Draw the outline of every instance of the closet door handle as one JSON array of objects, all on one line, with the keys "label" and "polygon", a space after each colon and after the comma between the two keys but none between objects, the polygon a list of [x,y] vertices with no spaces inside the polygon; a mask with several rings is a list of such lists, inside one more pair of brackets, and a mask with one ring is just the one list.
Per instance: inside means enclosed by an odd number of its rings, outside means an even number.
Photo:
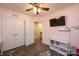
[{"label": "closet door handle", "polygon": [[12,35],[17,36],[19,34],[14,34]]}]

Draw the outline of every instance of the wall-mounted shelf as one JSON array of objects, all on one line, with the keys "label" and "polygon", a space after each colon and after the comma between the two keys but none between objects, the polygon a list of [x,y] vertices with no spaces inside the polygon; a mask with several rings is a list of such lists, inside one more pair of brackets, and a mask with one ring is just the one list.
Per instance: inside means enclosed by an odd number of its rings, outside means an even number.
[{"label": "wall-mounted shelf", "polygon": [[59,30],[57,31],[66,32],[70,32],[72,30]]},{"label": "wall-mounted shelf", "polygon": [[58,30],[58,31],[65,32],[70,32],[72,30],[68,27],[64,27],[64,28]]}]

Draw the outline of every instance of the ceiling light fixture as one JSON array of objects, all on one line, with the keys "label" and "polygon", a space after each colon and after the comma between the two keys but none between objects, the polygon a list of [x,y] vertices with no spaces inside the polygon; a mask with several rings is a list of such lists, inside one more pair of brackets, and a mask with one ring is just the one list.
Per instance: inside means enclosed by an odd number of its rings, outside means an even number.
[{"label": "ceiling light fixture", "polygon": [[40,7],[38,10],[39,14],[41,11]]},{"label": "ceiling light fixture", "polygon": [[34,9],[34,12],[36,15],[37,7],[32,8]]},{"label": "ceiling light fixture", "polygon": [[34,7],[32,8],[30,8],[25,11],[29,11],[33,9],[34,13],[38,15],[41,11],[41,10],[48,11],[49,11],[49,8],[48,7],[44,7],[40,6],[40,3],[28,3],[32,6]]}]

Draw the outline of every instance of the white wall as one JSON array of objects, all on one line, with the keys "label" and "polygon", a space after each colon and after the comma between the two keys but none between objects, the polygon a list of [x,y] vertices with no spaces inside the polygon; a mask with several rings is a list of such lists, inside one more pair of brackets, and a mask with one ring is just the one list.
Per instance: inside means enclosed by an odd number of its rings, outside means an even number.
[{"label": "white wall", "polygon": [[[78,37],[79,33],[79,30],[77,30],[73,31],[75,30],[72,28],[72,30],[71,27],[74,26],[79,26],[79,4],[74,4],[76,5],[70,6],[67,8],[62,9],[54,12],[45,16],[39,17],[39,20],[41,20],[43,25],[43,43],[50,45],[49,44],[50,39],[59,40],[57,41],[69,42],[67,41],[71,40],[71,44],[74,46],[79,48],[79,35]],[[50,27],[49,20],[54,18],[58,18],[62,16],[65,16],[66,18],[66,26],[69,27],[72,31],[71,32],[71,38],[68,37],[70,37],[69,34],[70,33],[62,33],[64,32],[61,33],[57,30],[62,29],[64,29],[65,26],[54,27]],[[76,31],[78,32],[74,32]]]},{"label": "white wall", "polygon": [[[34,19],[33,18],[32,16],[25,15],[12,11],[8,9],[0,7],[0,17],[2,17],[2,16],[13,16],[13,17],[18,17],[18,18],[21,18],[26,20],[26,33],[28,33],[28,36],[26,37],[26,47],[27,45],[34,43],[34,35],[33,32],[34,32],[34,24],[33,24]],[[0,37],[1,37],[1,28],[0,28]],[[1,22],[1,18],[0,18],[0,22]],[[1,27],[1,23],[0,23],[0,27]],[[27,38],[28,37],[28,38]]]}]

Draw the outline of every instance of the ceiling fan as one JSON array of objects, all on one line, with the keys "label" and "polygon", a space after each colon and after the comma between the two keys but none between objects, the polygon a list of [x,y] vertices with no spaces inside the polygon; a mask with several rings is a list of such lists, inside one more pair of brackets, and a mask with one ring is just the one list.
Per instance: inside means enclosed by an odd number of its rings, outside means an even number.
[{"label": "ceiling fan", "polygon": [[40,3],[28,3],[32,6],[34,7],[26,10],[24,11],[29,11],[33,9],[34,10],[34,14],[35,13],[38,15],[39,14],[41,10],[48,11],[49,11],[49,8],[40,6]]}]

